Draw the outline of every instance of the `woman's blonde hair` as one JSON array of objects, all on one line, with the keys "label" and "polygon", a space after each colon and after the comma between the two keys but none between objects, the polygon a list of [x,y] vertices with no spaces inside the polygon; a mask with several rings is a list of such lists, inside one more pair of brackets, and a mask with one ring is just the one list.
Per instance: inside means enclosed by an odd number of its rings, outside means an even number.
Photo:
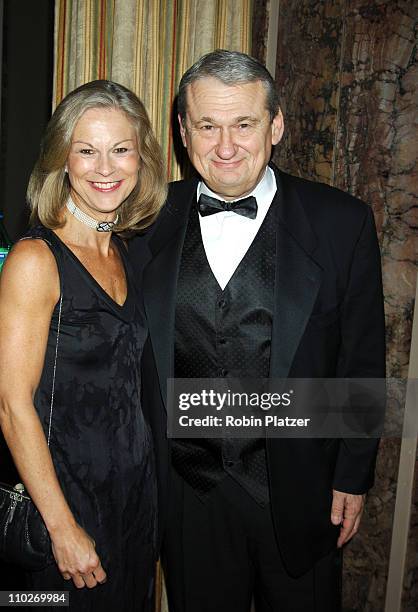
[{"label": "woman's blonde hair", "polygon": [[31,208],[31,224],[40,223],[51,229],[63,226],[62,209],[70,195],[70,184],[65,168],[70,151],[72,138],[76,124],[85,111],[95,108],[116,109],[123,111],[136,130],[139,155],[139,168],[138,181],[134,189],[119,209],[119,222],[113,231],[126,233],[146,227],[153,222],[165,200],[166,194],[166,184],[161,149],[154,135],[145,107],[136,95],[122,85],[106,80],[96,80],[80,86],[65,97],[57,107],[47,127],[41,146],[40,155],[31,174],[27,191],[27,198]]}]

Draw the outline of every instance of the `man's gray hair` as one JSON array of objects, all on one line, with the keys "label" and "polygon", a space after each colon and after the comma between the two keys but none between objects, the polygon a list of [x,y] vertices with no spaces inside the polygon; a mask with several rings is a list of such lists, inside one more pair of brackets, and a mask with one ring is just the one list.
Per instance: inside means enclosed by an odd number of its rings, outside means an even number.
[{"label": "man's gray hair", "polygon": [[279,110],[279,99],[273,78],[263,64],[254,58],[244,53],[233,51],[218,49],[203,56],[185,72],[180,82],[177,104],[179,114],[183,122],[185,120],[187,105],[187,87],[197,80],[209,77],[216,78],[226,85],[242,84],[260,81],[266,90],[267,109],[272,121]]}]

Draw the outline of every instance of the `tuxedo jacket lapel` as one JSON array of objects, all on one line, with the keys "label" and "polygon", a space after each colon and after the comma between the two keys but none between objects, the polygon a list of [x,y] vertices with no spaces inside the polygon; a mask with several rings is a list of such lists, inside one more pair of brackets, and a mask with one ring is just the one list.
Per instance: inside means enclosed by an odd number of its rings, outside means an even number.
[{"label": "tuxedo jacket lapel", "polygon": [[277,235],[276,254],[275,309],[273,319],[270,370],[270,377],[287,378],[296,351],[313,308],[321,282],[321,268],[312,257],[317,241],[303,209],[296,190],[289,186],[285,176],[275,169],[277,188],[279,219]]},{"label": "tuxedo jacket lapel", "polygon": [[173,376],[175,312],[177,282],[182,250],[185,236],[190,209],[195,197],[197,180],[184,185],[182,190],[178,192],[176,200],[172,201],[169,194],[167,202],[158,224],[149,241],[151,260],[144,273],[144,303],[159,377],[163,400],[166,402],[167,379]]}]

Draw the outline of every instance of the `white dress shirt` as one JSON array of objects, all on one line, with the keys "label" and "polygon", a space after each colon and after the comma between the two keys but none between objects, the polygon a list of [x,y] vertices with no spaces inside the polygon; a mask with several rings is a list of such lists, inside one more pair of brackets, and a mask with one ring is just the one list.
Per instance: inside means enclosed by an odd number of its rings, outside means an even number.
[{"label": "white dress shirt", "polygon": [[[203,217],[199,214],[200,225],[203,244],[208,262],[213,273],[222,290],[225,288],[253,241],[267,213],[275,195],[277,188],[274,171],[268,166],[263,178],[248,196],[254,196],[257,201],[258,209],[256,219],[251,219],[230,211],[224,211]],[[220,199],[219,195],[213,192],[201,181],[197,188],[197,202],[201,193]]]}]

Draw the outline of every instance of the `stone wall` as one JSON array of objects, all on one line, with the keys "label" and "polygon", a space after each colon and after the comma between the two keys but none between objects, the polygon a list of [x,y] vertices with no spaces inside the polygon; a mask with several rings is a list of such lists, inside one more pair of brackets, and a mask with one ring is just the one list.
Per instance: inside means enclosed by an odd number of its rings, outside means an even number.
[{"label": "stone wall", "polygon": [[[284,171],[334,185],[361,198],[373,207],[382,251],[388,350],[387,356],[388,377],[407,377],[413,305],[418,264],[417,152],[418,66],[415,58],[418,3],[406,0],[280,0],[280,5],[276,79],[285,118],[286,132],[274,155],[275,161]],[[345,551],[344,607],[347,612],[383,612],[395,497],[400,444],[399,439],[384,439],[381,444],[375,487],[369,495],[361,531]],[[418,516],[415,505],[412,517],[404,594],[403,612],[418,610]],[[252,52],[264,61],[262,38],[258,25]],[[263,23],[260,12],[266,9],[266,3],[254,0],[258,24]]]}]

